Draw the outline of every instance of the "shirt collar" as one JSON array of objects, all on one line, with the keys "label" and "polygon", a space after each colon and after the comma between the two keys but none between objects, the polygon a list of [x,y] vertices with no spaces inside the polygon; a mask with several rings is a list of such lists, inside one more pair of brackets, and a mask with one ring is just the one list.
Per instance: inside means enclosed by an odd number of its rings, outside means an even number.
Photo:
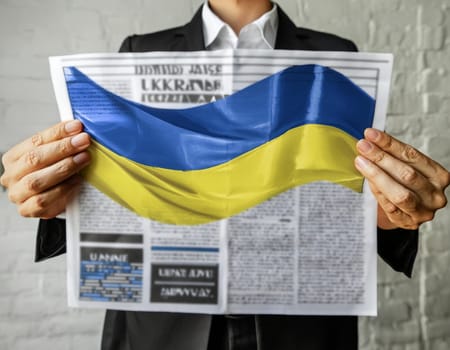
[{"label": "shirt collar", "polygon": [[[230,26],[221,20],[210,8],[207,1],[205,1],[202,11],[203,28],[205,48],[209,48],[224,32],[232,33],[237,38],[238,38],[232,30]],[[260,40],[265,42],[267,47],[273,49],[275,45],[276,35],[278,27],[278,18],[277,5],[274,3],[272,9],[264,14],[253,22],[242,28],[241,33],[249,26],[255,26],[258,28],[261,35]]]}]

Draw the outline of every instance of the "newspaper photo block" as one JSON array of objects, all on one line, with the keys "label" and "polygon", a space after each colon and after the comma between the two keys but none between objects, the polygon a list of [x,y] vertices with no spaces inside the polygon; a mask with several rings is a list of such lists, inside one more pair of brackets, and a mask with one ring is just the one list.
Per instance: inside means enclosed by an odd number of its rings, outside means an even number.
[{"label": "newspaper photo block", "polygon": [[392,54],[266,50],[225,50],[206,52],[163,52],[71,55],[50,58],[51,74],[61,120],[79,119],[91,138],[91,163],[82,173],[85,180],[80,194],[66,210],[69,306],[128,310],[228,314],[376,315],[377,206],[368,186],[353,165],[357,143],[366,127],[384,129],[392,67]]}]

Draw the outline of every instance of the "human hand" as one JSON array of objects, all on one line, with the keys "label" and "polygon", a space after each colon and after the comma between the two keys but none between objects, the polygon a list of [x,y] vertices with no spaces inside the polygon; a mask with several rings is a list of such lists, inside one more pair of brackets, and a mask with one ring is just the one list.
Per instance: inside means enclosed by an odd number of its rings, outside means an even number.
[{"label": "human hand", "polygon": [[446,187],[450,184],[450,173],[439,164],[409,145],[403,143],[384,132],[374,129],[366,129],[364,134],[365,138],[356,143],[359,155],[355,159],[355,166],[368,181],[371,189],[378,203],[378,227],[385,229],[401,228],[410,229],[416,229],[424,222],[432,220],[437,210],[444,207],[448,202],[444,192]]},{"label": "human hand", "polygon": [[4,173],[0,178],[0,183],[8,189],[9,199],[18,206],[18,210],[21,215],[27,217],[38,217],[48,219],[56,216],[65,210],[66,205],[77,193],[81,183],[81,177],[77,173],[89,163],[90,155],[86,150],[91,142],[88,135],[82,132],[83,127],[80,121],[74,120],[60,123],[48,129],[38,133],[12,148],[2,156],[2,160],[4,167]]}]

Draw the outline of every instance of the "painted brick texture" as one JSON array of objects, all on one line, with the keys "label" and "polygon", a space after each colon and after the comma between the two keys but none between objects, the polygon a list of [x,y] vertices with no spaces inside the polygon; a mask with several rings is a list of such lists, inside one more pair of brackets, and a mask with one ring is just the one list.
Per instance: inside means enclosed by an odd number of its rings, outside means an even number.
[{"label": "painted brick texture", "polygon": [[[93,0],[0,0],[0,153],[37,131],[58,122],[57,111],[49,78],[47,56],[87,52],[116,52],[121,41],[127,34],[148,32],[186,23],[202,1],[158,0]],[[450,0],[341,0],[337,1],[313,0],[280,0],[279,3],[298,25],[335,33],[354,40],[361,51],[392,52],[395,56],[394,72],[387,130],[395,136],[411,144],[440,161],[445,167],[450,168]],[[98,349],[103,319],[103,311],[69,309],[66,305],[65,276],[65,257],[59,257],[43,263],[33,263],[36,220],[21,218],[7,199],[6,191],[0,190],[0,349],[10,350],[33,349],[89,350]],[[450,208],[440,211],[434,221],[422,226],[420,254],[415,266],[413,279],[409,279],[392,271],[383,262],[379,262],[379,316],[375,318],[360,318],[360,349],[413,350],[450,350]]]}]

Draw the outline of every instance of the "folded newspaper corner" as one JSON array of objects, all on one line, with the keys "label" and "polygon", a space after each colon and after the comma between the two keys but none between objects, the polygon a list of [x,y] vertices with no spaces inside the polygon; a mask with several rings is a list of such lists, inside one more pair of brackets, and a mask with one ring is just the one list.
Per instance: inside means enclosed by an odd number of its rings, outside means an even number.
[{"label": "folded newspaper corner", "polygon": [[92,139],[92,164],[82,173],[86,181],[78,198],[67,210],[68,299],[71,306],[131,310],[205,313],[240,313],[331,315],[376,315],[376,203],[361,175],[354,169],[355,145],[367,127],[384,128],[392,66],[392,54],[330,52],[226,50],[209,52],[167,52],[75,55],[50,58],[51,73],[61,119],[79,119]]}]

